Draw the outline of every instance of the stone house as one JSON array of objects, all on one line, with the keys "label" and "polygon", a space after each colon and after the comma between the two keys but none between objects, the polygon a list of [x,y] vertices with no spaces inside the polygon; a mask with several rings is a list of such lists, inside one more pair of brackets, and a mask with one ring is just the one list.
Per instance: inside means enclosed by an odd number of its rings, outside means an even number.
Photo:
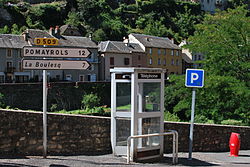
[{"label": "stone house", "polygon": [[22,71],[21,65],[22,53],[22,49],[23,47],[28,45],[28,42],[24,40],[23,36],[19,35],[7,34],[0,34],[0,83],[11,82],[28,82],[31,76],[30,72]]},{"label": "stone house", "polygon": [[136,43],[140,45],[143,50],[146,54],[146,57],[147,67],[156,68],[161,68],[166,70],[166,76],[169,74],[182,74],[182,65],[181,48],[175,44],[174,44],[173,40],[168,39],[170,38],[163,37],[159,37],[148,35],[132,33],[128,35],[128,39],[127,40],[131,43]]},{"label": "stone house", "polygon": [[119,41],[103,41],[98,45],[99,49],[100,57],[100,70],[99,72],[101,80],[110,81],[111,78],[110,73],[110,69],[116,67],[146,67],[147,63],[146,62],[146,55],[142,48],[141,48],[139,44],[133,43],[126,43]]}]

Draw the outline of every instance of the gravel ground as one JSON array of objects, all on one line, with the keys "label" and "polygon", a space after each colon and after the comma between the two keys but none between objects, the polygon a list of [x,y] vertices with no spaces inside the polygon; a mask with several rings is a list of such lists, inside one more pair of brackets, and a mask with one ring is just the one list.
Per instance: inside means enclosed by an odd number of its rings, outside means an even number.
[{"label": "gravel ground", "polygon": [[126,164],[126,159],[122,157],[115,157],[110,154],[106,155],[90,156],[81,155],[77,156],[48,156],[46,160],[41,156],[12,157],[0,157],[0,166],[9,167],[87,167],[100,166],[113,167],[144,166],[155,166],[159,167],[172,166],[208,166],[239,167],[250,167],[250,150],[241,150],[238,157],[229,157],[229,152],[219,152],[215,153],[209,152],[195,152],[192,154],[193,160],[187,160],[188,153],[179,153],[179,161],[177,165],[172,165],[172,154],[165,154],[163,159],[159,162],[155,163],[136,163],[132,162],[130,165]]}]

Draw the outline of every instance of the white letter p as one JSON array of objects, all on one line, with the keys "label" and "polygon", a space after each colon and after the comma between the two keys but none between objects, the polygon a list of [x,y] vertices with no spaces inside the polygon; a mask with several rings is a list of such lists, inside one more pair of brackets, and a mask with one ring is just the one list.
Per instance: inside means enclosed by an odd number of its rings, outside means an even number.
[{"label": "white letter p", "polygon": [[196,79],[197,81],[199,77],[197,73],[191,73],[191,83],[193,83]]}]

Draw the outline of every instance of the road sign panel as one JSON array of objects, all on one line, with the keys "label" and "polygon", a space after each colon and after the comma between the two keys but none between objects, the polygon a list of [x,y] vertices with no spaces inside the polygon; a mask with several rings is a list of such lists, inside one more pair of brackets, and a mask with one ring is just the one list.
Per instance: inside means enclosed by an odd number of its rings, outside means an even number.
[{"label": "road sign panel", "polygon": [[22,60],[22,65],[23,69],[28,70],[58,70],[75,69],[84,70],[88,68],[90,65],[87,61],[71,60],[48,60],[44,59],[46,60]]},{"label": "road sign panel", "polygon": [[85,48],[59,48],[55,47],[51,48],[37,47],[24,47],[24,57],[59,57],[66,58],[64,57],[71,58],[84,58],[89,56],[90,54],[89,50]]},{"label": "road sign panel", "polygon": [[186,75],[185,86],[188,87],[195,87],[200,88],[204,86],[204,70],[202,69],[187,69],[186,71]]},{"label": "road sign panel", "polygon": [[58,45],[58,39],[54,38],[35,38],[34,41],[35,45]]}]

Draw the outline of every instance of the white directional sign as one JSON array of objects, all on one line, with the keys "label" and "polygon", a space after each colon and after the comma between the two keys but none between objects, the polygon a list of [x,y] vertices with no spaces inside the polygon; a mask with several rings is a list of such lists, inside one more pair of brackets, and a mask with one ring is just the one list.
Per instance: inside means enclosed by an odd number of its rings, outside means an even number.
[{"label": "white directional sign", "polygon": [[59,57],[66,58],[64,57],[71,58],[82,58],[87,57],[91,54],[90,53],[88,50],[89,49],[81,48],[58,48],[54,47],[49,48],[39,47],[24,47],[24,57]]},{"label": "white directional sign", "polygon": [[43,60],[36,60],[32,59],[34,60],[22,60],[22,65],[23,69],[28,70],[58,70],[75,69],[84,70],[88,68],[91,65],[86,61],[82,61],[76,60],[78,61],[70,60],[47,60],[49,59]]},{"label": "white directional sign", "polygon": [[204,70],[202,69],[187,69],[186,72],[186,81],[185,83],[186,87],[195,87],[199,88],[203,87],[204,83]]}]

